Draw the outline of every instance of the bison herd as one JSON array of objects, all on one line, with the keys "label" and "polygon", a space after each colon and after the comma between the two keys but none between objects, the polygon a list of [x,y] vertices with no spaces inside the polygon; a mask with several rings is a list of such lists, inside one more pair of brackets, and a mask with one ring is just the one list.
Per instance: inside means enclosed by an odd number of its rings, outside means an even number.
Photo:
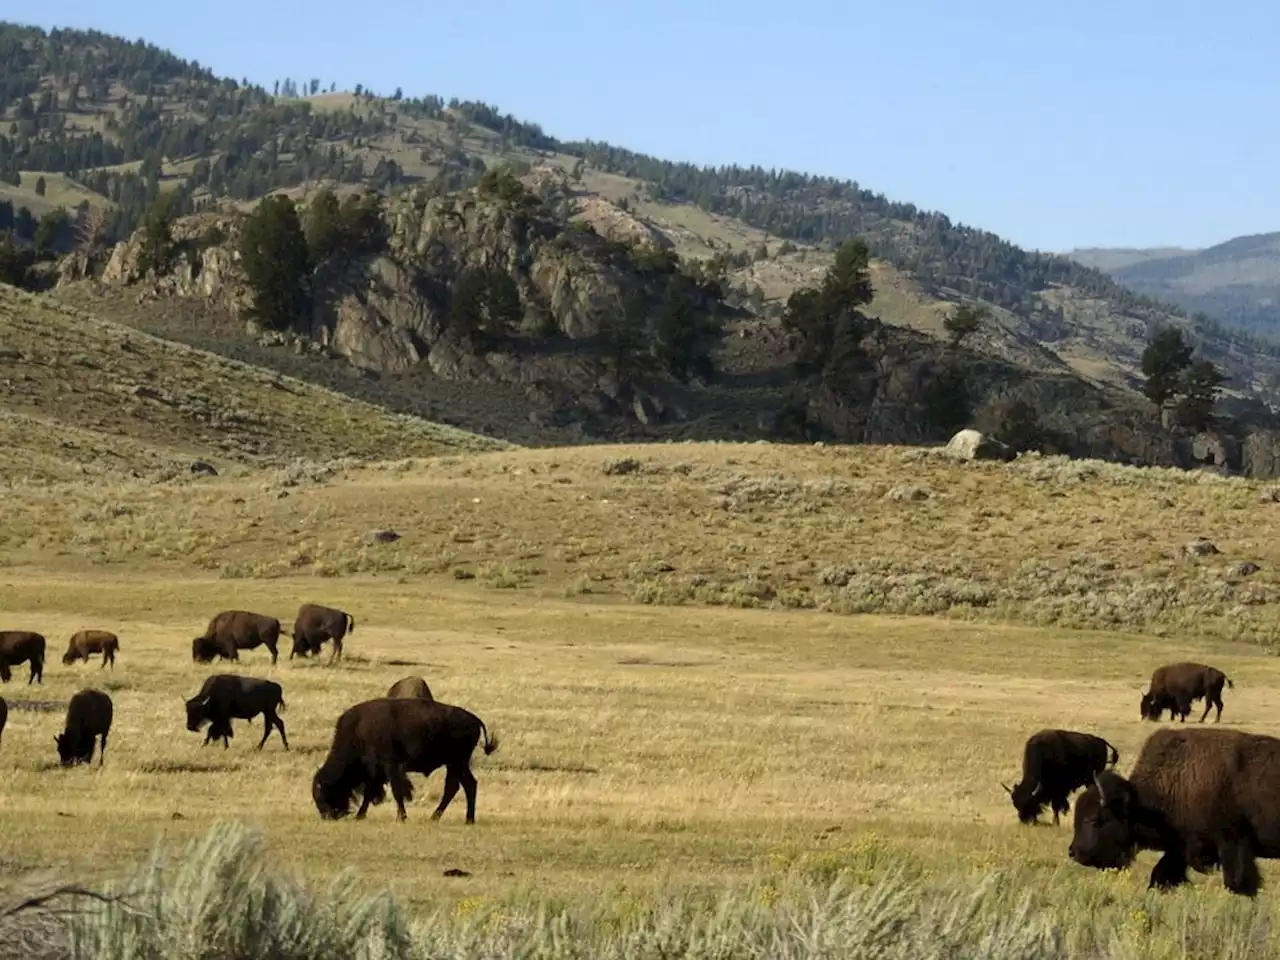
[{"label": "bison herd", "polygon": [[[1205,874],[1220,866],[1225,887],[1235,893],[1253,897],[1262,885],[1256,858],[1280,858],[1280,810],[1274,799],[1280,792],[1280,738],[1219,728],[1174,728],[1155,731],[1145,742],[1128,779],[1114,771],[1119,752],[1099,736],[1074,731],[1042,730],[1029,737],[1023,749],[1023,778],[1012,787],[1006,787],[1021,823],[1034,823],[1045,806],[1052,808],[1055,825],[1069,807],[1068,794],[1081,787],[1086,788],[1075,805],[1073,834],[1067,853],[1075,863],[1098,869],[1127,868],[1141,849],[1161,852],[1147,886],[1164,890],[1187,883],[1189,868]],[[1165,710],[1184,724],[1195,700],[1205,700],[1201,724],[1216,707],[1215,723],[1222,717],[1222,688],[1234,686],[1221,670],[1200,663],[1181,662],[1157,668],[1139,702],[1141,720],[1159,721]]]},{"label": "bison herd", "polygon": [[[475,823],[477,782],[469,766],[475,748],[482,743],[486,755],[497,749],[498,740],[478,717],[463,708],[436,701],[423,677],[409,676],[395,682],[385,696],[354,704],[338,717],[328,755],[313,777],[312,794],[319,815],[328,820],[348,816],[354,796],[361,795],[355,819],[363,819],[370,805],[383,802],[389,786],[401,821],[406,819],[405,804],[414,796],[408,773],[428,775],[442,766],[446,774],[443,795],[431,818],[439,819],[461,787],[466,801],[466,824]],[[237,662],[241,651],[265,647],[275,665],[281,635],[292,638],[291,657],[319,655],[325,643],[332,643],[331,661],[342,657],[343,639],[354,632],[355,620],[343,610],[307,603],[299,609],[291,634],[283,630],[279,619],[237,609],[218,613],[192,644],[192,660],[205,664],[217,658]],[[263,718],[263,735],[256,748],[261,750],[274,729],[288,751],[287,729],[279,713],[286,708],[282,685],[272,680],[221,673],[208,676],[197,693],[185,702],[187,730],[195,733],[207,727],[203,747],[220,740],[226,749],[233,734],[232,721]],[[92,763],[95,746],[102,766],[115,710],[109,694],[91,687],[74,694],[67,706],[64,731],[54,737],[61,766]],[[46,641],[42,634],[26,631],[4,631],[0,633],[0,680],[11,681],[12,667],[25,662],[31,667],[28,683],[42,683]],[[98,654],[114,670],[120,643],[116,634],[101,630],[81,630],[72,637],[62,661],[68,665]],[[0,737],[7,719],[8,704],[0,697]]]},{"label": "bison herd", "polygon": [[[1256,858],[1280,858],[1280,739],[1237,731],[1183,726],[1157,731],[1148,738],[1128,779],[1114,772],[1120,754],[1108,741],[1094,734],[1058,729],[1036,731],[1024,744],[1021,779],[1006,789],[1021,823],[1033,824],[1047,806],[1055,823],[1070,810],[1070,794],[1084,787],[1075,807],[1069,858],[1087,868],[1126,868],[1141,849],[1161,852],[1148,886],[1164,889],[1187,883],[1189,868],[1205,873],[1220,866],[1227,890],[1253,897],[1261,883]],[[477,783],[469,765],[477,745],[490,755],[499,741],[473,712],[435,700],[425,680],[415,676],[396,681],[384,696],[351,705],[337,717],[328,754],[312,778],[312,799],[322,819],[348,817],[357,794],[361,798],[354,818],[363,819],[370,805],[384,802],[388,786],[402,822],[414,791],[407,774],[446,770],[442,798],[430,817],[439,819],[461,788],[466,800],[466,824],[475,823]],[[289,634],[275,618],[239,610],[220,612],[192,642],[193,661],[239,660],[240,652],[264,646],[276,664],[280,636],[292,638],[291,657],[316,655],[331,642],[331,661],[342,656],[343,640],[354,632],[355,620],[344,610],[304,603]],[[187,730],[206,730],[203,746],[219,740],[228,749],[233,720],[263,719],[262,750],[274,729],[288,751],[283,687],[271,680],[221,673],[208,676],[197,693],[185,702]],[[1184,724],[1195,700],[1205,700],[1202,724],[1213,707],[1221,720],[1223,688],[1233,686],[1222,670],[1185,661],[1156,669],[1140,702],[1140,718],[1157,722],[1166,710]],[[62,766],[92,762],[95,745],[102,765],[115,710],[109,695],[97,689],[84,689],[68,701],[64,731],[54,738]],[[42,683],[46,641],[38,632],[0,631],[0,680],[10,682],[14,665],[29,663],[29,683]],[[70,639],[64,665],[98,655],[114,669],[120,639],[105,630],[81,630]],[[0,697],[0,737],[9,707]]]}]

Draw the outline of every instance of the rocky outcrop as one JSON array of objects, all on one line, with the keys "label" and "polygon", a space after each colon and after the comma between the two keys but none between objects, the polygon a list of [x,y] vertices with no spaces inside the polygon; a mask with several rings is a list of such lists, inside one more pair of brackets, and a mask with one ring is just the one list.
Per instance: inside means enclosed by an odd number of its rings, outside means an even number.
[{"label": "rocky outcrop", "polygon": [[602,197],[584,197],[579,203],[574,219],[588,224],[600,235],[610,240],[634,246],[649,245],[662,249],[672,249],[673,243],[667,236],[648,223]]}]

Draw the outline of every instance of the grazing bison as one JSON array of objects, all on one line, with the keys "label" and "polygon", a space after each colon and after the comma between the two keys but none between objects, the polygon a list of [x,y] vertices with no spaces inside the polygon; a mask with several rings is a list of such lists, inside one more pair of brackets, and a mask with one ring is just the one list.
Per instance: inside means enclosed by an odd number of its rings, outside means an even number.
[{"label": "grazing bison", "polygon": [[387,698],[417,698],[433,702],[433,696],[427,683],[423,678],[415,676],[408,676],[394,683],[388,690]]},{"label": "grazing bison", "polygon": [[1102,772],[1076,803],[1074,836],[1069,848],[1070,859],[1082,865],[1100,869],[1127,868],[1141,849],[1162,852],[1150,875],[1149,887],[1167,889],[1187,882],[1188,866],[1203,874],[1220,865],[1227,890],[1252,897],[1262,884],[1255,858],[1280,859],[1280,808],[1274,800],[1280,792],[1280,738],[1218,728],[1164,728],[1149,736],[1128,779],[1112,771]]},{"label": "grazing bison", "polygon": [[100,736],[99,765],[103,763],[108,734],[113,721],[113,706],[110,697],[104,692],[94,689],[84,689],[74,695],[68,703],[64,732],[55,736],[60,761],[63,766],[91,762],[96,738]]},{"label": "grazing bison", "polygon": [[257,749],[262,749],[273,728],[277,729],[286,750],[288,745],[284,723],[277,714],[277,709],[286,709],[280,684],[270,680],[226,674],[216,674],[208,677],[197,694],[186,702],[187,730],[197,732],[206,721],[210,725],[203,745],[220,738],[229,749],[229,738],[233,736],[231,719],[251,720],[261,713],[264,721],[264,733]]},{"label": "grazing bison", "polygon": [[362,702],[344,711],[337,720],[329,753],[313,779],[313,800],[323,819],[338,819],[348,815],[353,795],[358,788],[364,797],[355,818],[362,819],[370,805],[385,801],[385,788],[388,783],[397,806],[397,820],[406,820],[405,803],[412,800],[414,790],[406,774],[413,772],[427,775],[443,765],[447,772],[441,800],[430,819],[439,819],[461,786],[466,796],[466,823],[474,824],[477,783],[470,769],[471,756],[483,732],[485,755],[497,749],[498,743],[478,717],[461,707],[415,698],[381,698]]},{"label": "grazing bison", "polygon": [[244,611],[233,610],[219,613],[210,622],[204,634],[193,642],[193,658],[207,662],[217,655],[226,659],[239,660],[238,651],[253,649],[263,644],[270,652],[273,666],[278,660],[278,639],[282,632],[279,619]]},{"label": "grazing bison", "polygon": [[42,682],[43,670],[46,648],[46,640],[41,634],[28,631],[0,631],[0,681],[9,682],[12,676],[11,667],[24,662],[29,662],[30,668],[29,684],[33,682]]},{"label": "grazing bison", "polygon": [[1220,721],[1223,706],[1221,695],[1224,683],[1229,687],[1234,686],[1222,671],[1206,665],[1190,662],[1182,662],[1159,667],[1152,673],[1148,692],[1141,695],[1140,714],[1143,719],[1158,721],[1165,709],[1169,709],[1171,718],[1178,716],[1184,723],[1194,700],[1205,698],[1205,707],[1200,722],[1204,722],[1210,709],[1216,705],[1217,711],[1215,722]]},{"label": "grazing bison", "polygon": [[1028,824],[1035,823],[1046,804],[1051,806],[1055,826],[1059,823],[1060,814],[1069,811],[1069,796],[1071,792],[1092,782],[1093,776],[1119,760],[1118,751],[1105,740],[1092,734],[1056,729],[1044,729],[1030,736],[1024,745],[1022,779],[1011,788],[1002,785],[1011,798],[1021,823]]},{"label": "grazing bison", "polygon": [[100,668],[105,668],[109,662],[114,671],[115,656],[120,647],[118,637],[113,633],[101,630],[87,629],[76,633],[71,637],[67,650],[62,659],[64,666],[81,659],[87,662],[90,655],[101,654],[103,658]]},{"label": "grazing bison", "polygon": [[344,637],[355,630],[354,618],[344,611],[320,605],[307,603],[301,606],[295,620],[293,631],[293,644],[290,659],[297,655],[307,656],[318,654],[326,641],[332,641],[333,647],[330,660],[341,658],[343,649],[342,642]]}]

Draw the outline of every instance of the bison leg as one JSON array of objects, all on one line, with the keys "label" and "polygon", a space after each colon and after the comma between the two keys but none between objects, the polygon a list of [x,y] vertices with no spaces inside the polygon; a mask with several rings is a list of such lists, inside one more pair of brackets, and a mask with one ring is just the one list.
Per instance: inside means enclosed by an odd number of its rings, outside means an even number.
[{"label": "bison leg", "polygon": [[466,824],[475,824],[475,813],[477,790],[477,781],[469,768],[463,768],[457,773],[466,797]]},{"label": "bison leg", "polygon": [[1247,837],[1232,832],[1218,844],[1218,856],[1222,865],[1224,884],[1229,891],[1245,896],[1254,897],[1260,889],[1261,879],[1252,845]]},{"label": "bison leg", "polygon": [[[103,732],[100,737],[99,758],[99,766],[101,767],[104,761],[108,735],[107,732]],[[92,738],[90,744],[90,757],[92,754]]]},{"label": "bison leg", "polygon": [[460,780],[453,768],[447,768],[445,781],[440,802],[435,810],[431,815],[431,820],[439,820],[454,798],[460,786]]},{"label": "bison leg", "polygon": [[331,652],[330,663],[342,657],[342,640],[336,637],[332,639],[333,645],[333,649]]},{"label": "bison leg", "polygon": [[393,764],[388,771],[388,777],[393,797],[397,807],[397,820],[402,821],[408,820],[404,803],[412,797],[412,787],[401,764]]},{"label": "bison leg", "polygon": [[1155,865],[1150,876],[1148,888],[1167,890],[1188,883],[1187,866],[1186,861],[1180,853],[1170,851],[1165,853]]},{"label": "bison leg", "polygon": [[276,643],[273,642],[266,645],[267,646],[271,655],[271,661],[273,665],[276,665],[278,658],[278,649]]},{"label": "bison leg", "polygon": [[289,749],[284,721],[277,715],[273,713],[272,718],[275,726],[278,730],[285,749]]},{"label": "bison leg", "polygon": [[1221,698],[1221,694],[1220,692],[1214,695],[1213,702],[1214,706],[1216,706],[1216,713],[1215,722],[1220,722],[1223,708],[1223,702]]}]

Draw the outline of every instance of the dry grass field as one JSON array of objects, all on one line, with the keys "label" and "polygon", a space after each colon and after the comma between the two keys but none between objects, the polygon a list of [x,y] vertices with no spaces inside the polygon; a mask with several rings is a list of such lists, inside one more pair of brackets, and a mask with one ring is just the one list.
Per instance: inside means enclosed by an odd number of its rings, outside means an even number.
[{"label": "dry grass field", "polygon": [[[904,449],[671,444],[649,447],[500,451],[381,463],[351,459],[264,471],[242,465],[210,478],[148,478],[16,484],[0,506],[2,626],[44,631],[52,649],[44,686],[27,686],[24,667],[1,691],[11,706],[0,752],[0,808],[23,827],[5,835],[8,872],[52,867],[80,877],[107,877],[163,841],[170,848],[227,819],[261,828],[269,865],[319,884],[349,866],[367,891],[389,886],[413,914],[447,926],[483,918],[497,929],[541,905],[585,915],[597,934],[655,908],[737,890],[740,904],[803,903],[830,884],[906,881],[932,891],[971,890],[995,872],[995,915],[1014,917],[1024,893],[1040,927],[1061,938],[1048,952],[991,951],[990,956],[1265,956],[1274,947],[1270,896],[1248,905],[1227,896],[1215,875],[1169,897],[1145,893],[1151,854],[1123,875],[1088,872],[1066,859],[1069,827],[1019,827],[999,782],[1016,780],[1024,737],[1045,725],[1096,731],[1118,746],[1126,772],[1153,726],[1138,720],[1137,697],[1156,664],[1187,657],[1219,664],[1232,678],[1223,723],[1262,732],[1280,728],[1280,665],[1271,654],[1279,505],[1258,483],[1052,459],[965,465]],[[439,699],[472,708],[502,739],[493,756],[477,755],[478,824],[464,827],[461,797],[440,824],[429,821],[443,778],[421,779],[405,825],[388,802],[363,822],[322,823],[308,794],[338,713],[409,673],[425,676]],[[247,608],[290,620],[300,601],[328,602],[352,612],[358,626],[339,665],[247,652],[237,669],[284,685],[291,750],[240,723],[230,751],[184,730],[182,702],[213,668],[190,662],[190,640],[219,608]],[[115,698],[117,717],[103,768],[58,770],[53,743],[69,695],[98,684]],[[70,633],[89,625],[118,631],[123,648],[115,671],[58,662]],[[1203,535],[1221,552],[1195,558],[1184,546]],[[369,535],[385,528],[401,537],[387,544]]]}]

